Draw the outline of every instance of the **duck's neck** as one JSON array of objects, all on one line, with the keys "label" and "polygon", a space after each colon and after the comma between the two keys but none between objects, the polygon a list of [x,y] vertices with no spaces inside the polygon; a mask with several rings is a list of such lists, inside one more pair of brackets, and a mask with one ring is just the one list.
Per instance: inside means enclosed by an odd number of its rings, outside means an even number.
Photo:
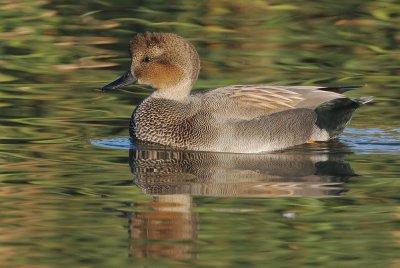
[{"label": "duck's neck", "polygon": [[155,90],[151,95],[151,97],[156,98],[160,98],[178,101],[181,102],[185,101],[188,97],[192,88],[192,82],[189,80],[185,80],[181,82],[180,83],[173,86]]}]

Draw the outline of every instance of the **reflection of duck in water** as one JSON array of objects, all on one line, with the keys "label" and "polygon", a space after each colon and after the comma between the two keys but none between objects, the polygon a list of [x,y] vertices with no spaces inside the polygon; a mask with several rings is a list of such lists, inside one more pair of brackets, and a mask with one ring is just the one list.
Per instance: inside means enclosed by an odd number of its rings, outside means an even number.
[{"label": "reflection of duck in water", "polygon": [[152,197],[154,201],[136,206],[143,206],[144,211],[137,212],[129,219],[129,234],[132,239],[130,247],[131,255],[142,258],[190,259],[195,258],[195,247],[193,242],[197,237],[197,218],[192,209],[192,199],[190,195],[160,195]]},{"label": "reflection of duck in water", "polygon": [[[129,227],[131,239],[131,254],[137,257],[177,259],[190,259],[195,258],[195,245],[193,241],[197,238],[198,226],[198,219],[192,210],[193,204],[192,195],[243,197],[309,196],[320,196],[337,195],[342,192],[340,185],[348,180],[354,173],[349,164],[343,160],[344,154],[338,153],[333,154],[298,151],[291,151],[269,154],[250,155],[213,153],[168,150],[164,148],[153,147],[149,149],[141,148],[129,151],[129,161],[135,182],[145,193],[153,196],[153,202],[136,205],[142,207],[131,217]],[[291,212],[282,216],[293,217]]]},{"label": "reflection of duck in water", "polygon": [[225,196],[321,196],[340,192],[336,185],[345,181],[354,174],[349,164],[343,161],[343,154],[306,153],[293,151],[265,154],[231,154],[152,149],[150,150],[131,150],[129,156],[131,169],[135,176],[135,182],[145,193],[158,195],[167,194],[179,194]]},{"label": "reflection of duck in water", "polygon": [[103,90],[113,89],[136,82],[151,86],[156,90],[138,106],[132,116],[130,128],[130,135],[139,140],[185,149],[203,151],[249,153],[272,151],[314,141],[326,141],[340,135],[350,120],[354,110],[373,99],[369,97],[351,99],[341,94],[353,87],[332,88],[301,86],[236,85],[194,94],[189,94],[200,72],[200,60],[195,48],[186,40],[174,34],[166,33],[137,34],[130,42],[130,51],[132,59],[131,69],[115,81],[105,86]]}]

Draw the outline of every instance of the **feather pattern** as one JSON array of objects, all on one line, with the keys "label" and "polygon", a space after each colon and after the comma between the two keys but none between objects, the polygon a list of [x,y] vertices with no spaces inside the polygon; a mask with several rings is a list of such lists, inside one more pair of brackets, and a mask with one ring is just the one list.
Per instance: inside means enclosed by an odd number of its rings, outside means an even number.
[{"label": "feather pattern", "polygon": [[272,86],[260,85],[237,85],[233,86],[216,89],[211,94],[221,94],[226,96],[241,105],[250,106],[256,108],[265,110],[269,112],[281,110],[291,109],[295,107],[297,103],[298,103],[304,99],[301,94],[282,88]]}]

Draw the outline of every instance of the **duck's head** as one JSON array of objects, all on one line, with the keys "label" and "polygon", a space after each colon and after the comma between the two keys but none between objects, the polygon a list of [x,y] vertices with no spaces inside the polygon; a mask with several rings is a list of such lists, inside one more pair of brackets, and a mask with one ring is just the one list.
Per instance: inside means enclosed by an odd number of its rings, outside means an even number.
[{"label": "duck's head", "polygon": [[157,97],[180,100],[188,96],[193,84],[197,79],[200,68],[200,62],[199,57],[193,45],[178,35],[170,33],[145,33],[143,34],[137,34],[130,42],[129,50],[131,55],[132,61],[130,69],[126,73],[116,80],[103,87],[102,90],[106,90],[115,89],[129,84],[136,83],[152,86],[155,90],[152,96]]}]

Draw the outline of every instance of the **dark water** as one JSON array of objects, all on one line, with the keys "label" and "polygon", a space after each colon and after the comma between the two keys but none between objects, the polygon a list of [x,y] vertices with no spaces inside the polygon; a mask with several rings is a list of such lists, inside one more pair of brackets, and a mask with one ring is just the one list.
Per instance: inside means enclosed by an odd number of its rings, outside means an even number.
[{"label": "dark water", "polygon": [[[81,1],[34,1],[2,0],[0,9],[0,267],[7,267],[359,267],[400,267],[400,113],[400,45],[400,5],[396,0],[379,1],[355,0],[338,3],[334,1]],[[129,65],[127,43],[134,33],[145,31],[171,31],[190,39],[196,46],[202,59],[202,73],[195,89],[211,88],[233,84],[266,83],[282,85],[364,85],[362,89],[348,93],[353,97],[373,95],[376,101],[357,111],[351,125],[338,141],[299,146],[282,152],[256,155],[224,154],[177,151],[131,143],[127,136],[127,125],[134,106],[150,93],[151,89],[135,86],[111,93],[101,93],[98,88],[124,72]]]}]

